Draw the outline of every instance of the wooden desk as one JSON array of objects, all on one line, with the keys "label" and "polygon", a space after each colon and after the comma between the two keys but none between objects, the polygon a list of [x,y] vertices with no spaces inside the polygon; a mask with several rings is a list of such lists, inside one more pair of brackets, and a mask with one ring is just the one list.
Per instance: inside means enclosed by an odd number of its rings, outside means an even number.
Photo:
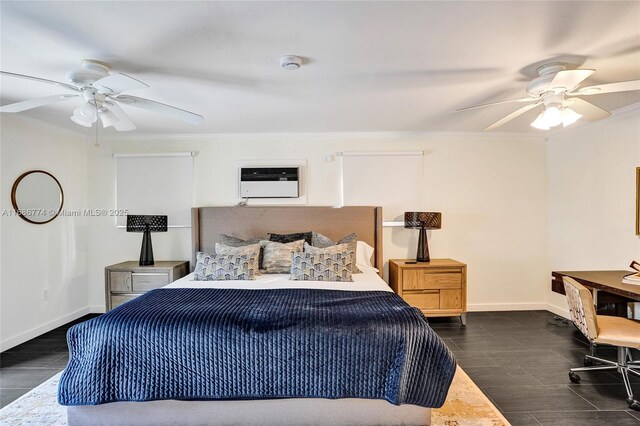
[{"label": "wooden desk", "polygon": [[616,315],[627,317],[626,304],[629,302],[640,301],[640,285],[622,284],[622,277],[633,272],[629,271],[614,270],[612,271],[556,271],[552,272],[552,291],[565,295],[562,277],[567,276],[573,278],[581,284],[590,289],[592,292],[595,306],[598,306],[598,302],[605,303],[612,303],[616,305]]}]

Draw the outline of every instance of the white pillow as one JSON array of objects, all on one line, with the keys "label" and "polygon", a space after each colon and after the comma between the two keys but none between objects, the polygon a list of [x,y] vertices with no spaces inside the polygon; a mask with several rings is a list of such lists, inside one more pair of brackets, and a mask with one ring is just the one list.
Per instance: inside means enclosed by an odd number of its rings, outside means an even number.
[{"label": "white pillow", "polygon": [[365,242],[361,241],[357,241],[356,248],[356,265],[362,265],[370,267],[373,267],[372,258],[374,254],[375,249],[369,245]]}]

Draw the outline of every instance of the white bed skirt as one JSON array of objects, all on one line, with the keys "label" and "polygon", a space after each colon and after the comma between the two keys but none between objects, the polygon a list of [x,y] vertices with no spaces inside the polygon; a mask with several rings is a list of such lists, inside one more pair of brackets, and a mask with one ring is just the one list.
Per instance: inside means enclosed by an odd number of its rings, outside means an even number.
[{"label": "white bed skirt", "polygon": [[352,399],[329,399],[297,398],[287,399],[235,401],[183,401],[171,400],[140,402],[118,402],[92,406],[67,406],[68,425],[262,425],[430,425],[431,409],[407,404],[396,406],[382,400]]}]

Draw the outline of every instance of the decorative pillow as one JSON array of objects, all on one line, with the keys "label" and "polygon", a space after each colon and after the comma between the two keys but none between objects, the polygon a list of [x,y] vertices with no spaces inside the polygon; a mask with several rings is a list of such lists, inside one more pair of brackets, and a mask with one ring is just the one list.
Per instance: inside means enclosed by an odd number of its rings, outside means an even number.
[{"label": "decorative pillow", "polygon": [[193,279],[197,281],[212,281],[235,280],[254,280],[255,271],[257,270],[257,251],[250,254],[235,255],[231,254],[225,255],[197,252],[196,265]]},{"label": "decorative pillow", "polygon": [[[347,251],[353,252],[354,256],[353,268],[352,273],[357,274],[362,272],[356,265],[356,261],[355,256],[357,252],[356,248],[358,241],[358,236],[355,232],[348,235],[336,243],[335,243],[329,238],[319,233],[315,232],[313,233],[316,243],[321,244],[319,245],[311,244],[310,247],[321,248],[328,248],[340,246],[347,244]],[[331,253],[335,253],[337,251],[343,251],[345,250],[339,249]],[[304,251],[308,251],[306,244]],[[332,244],[327,245],[330,241]]]},{"label": "decorative pillow", "polygon": [[312,241],[310,245],[315,247],[324,248],[332,246],[336,244],[334,241],[327,237],[322,234],[318,233],[314,231],[313,233],[312,231]]},{"label": "decorative pillow", "polygon": [[[351,251],[355,253],[357,252],[357,235],[356,233],[352,233],[348,235],[339,240],[335,245],[346,244],[349,246],[349,251]],[[354,263],[353,269],[353,273],[361,273],[362,271],[358,269],[358,268]]]},{"label": "decorative pillow", "polygon": [[306,252],[295,252],[292,257],[291,275],[290,280],[323,281],[346,282],[352,282],[352,255],[346,252],[342,253],[326,254],[314,254]]},{"label": "decorative pillow", "polygon": [[294,242],[300,240],[305,240],[308,244],[312,244],[312,238],[313,232],[301,232],[303,233],[282,234],[268,233],[268,240],[274,242],[285,243],[289,243]]},{"label": "decorative pillow", "polygon": [[302,252],[305,240],[300,240],[285,244],[269,241],[265,241],[261,242],[264,251],[263,260],[263,266],[267,273],[289,273],[291,269],[291,264],[292,254],[295,252]]},{"label": "decorative pillow", "polygon": [[235,247],[239,247],[248,245],[259,244],[263,240],[268,240],[268,236],[259,237],[246,240],[224,234],[221,234],[220,237],[221,241],[220,242],[225,245]]},{"label": "decorative pillow", "polygon": [[255,243],[251,245],[240,246],[236,247],[223,244],[219,243],[215,243],[215,254],[222,255],[249,255],[254,253],[258,256],[260,249],[260,243]]},{"label": "decorative pillow", "polygon": [[[342,244],[334,245],[324,248],[315,247],[304,242],[304,252],[308,252],[312,254],[332,254],[344,252],[349,252],[349,244]],[[355,252],[352,253],[355,255]]]},{"label": "decorative pillow", "polygon": [[372,259],[375,251],[375,249],[365,242],[361,241],[357,241],[356,254],[356,264],[361,265],[370,266],[368,267],[373,267]]},{"label": "decorative pillow", "polygon": [[339,240],[336,244],[343,244],[347,243],[349,244],[353,244],[354,248],[354,252],[355,250],[355,246],[357,242],[357,234],[355,233],[351,233]]},{"label": "decorative pillow", "polygon": [[314,247],[309,245],[306,242],[304,245],[304,252],[312,254],[339,254],[343,253],[350,256],[351,273],[360,273],[361,271],[357,268],[356,263],[356,253],[348,243],[333,245],[329,247],[323,248]]},{"label": "decorative pillow", "polygon": [[[239,238],[221,234],[221,244],[228,247],[241,247],[258,245],[259,257],[258,261],[258,265],[260,269],[262,268],[263,252],[260,242],[266,238],[255,238],[248,240],[243,240]],[[217,249],[218,243],[216,245],[216,253],[218,253]]]}]

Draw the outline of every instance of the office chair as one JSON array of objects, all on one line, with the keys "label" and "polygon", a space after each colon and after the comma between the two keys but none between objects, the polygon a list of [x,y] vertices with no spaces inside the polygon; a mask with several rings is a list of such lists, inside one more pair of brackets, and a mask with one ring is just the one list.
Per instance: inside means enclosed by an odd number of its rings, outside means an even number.
[{"label": "office chair", "polygon": [[[584,367],[570,369],[569,378],[574,383],[579,383],[581,379],[575,372],[590,371],[617,370],[622,375],[627,394],[627,403],[632,410],[640,411],[640,402],[634,398],[628,375],[629,373],[640,377],[640,360],[633,360],[630,349],[640,349],[640,323],[620,317],[596,315],[596,311],[590,291],[575,280],[569,277],[563,277],[564,286],[570,311],[571,318],[576,327],[591,341],[592,348],[597,345],[609,345],[617,347],[617,362],[595,357],[592,350],[591,355],[585,355]],[[598,362],[602,365],[593,365]]]}]

